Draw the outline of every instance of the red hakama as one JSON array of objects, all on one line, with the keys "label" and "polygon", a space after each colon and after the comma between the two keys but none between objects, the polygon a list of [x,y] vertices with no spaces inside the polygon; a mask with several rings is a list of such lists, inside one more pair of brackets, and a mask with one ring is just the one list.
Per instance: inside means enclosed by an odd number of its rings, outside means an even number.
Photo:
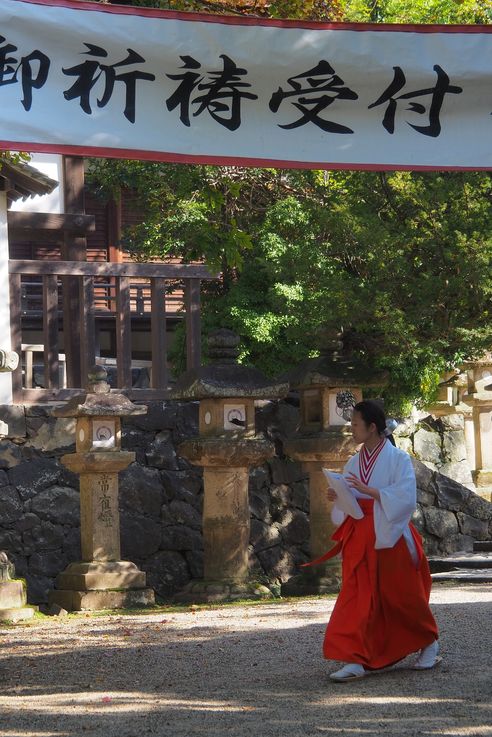
[{"label": "red hakama", "polygon": [[410,526],[418,554],[417,567],[402,536],[392,548],[375,549],[375,533],[373,515],[374,501],[365,499],[357,499],[365,515],[360,521],[348,516],[332,537],[339,543],[328,555],[342,551],[342,587],[327,627],[323,647],[324,658],[360,664],[367,669],[379,669],[390,665],[432,643],[438,636],[437,626],[429,607],[431,580],[428,563],[423,551],[421,538],[414,526]]}]

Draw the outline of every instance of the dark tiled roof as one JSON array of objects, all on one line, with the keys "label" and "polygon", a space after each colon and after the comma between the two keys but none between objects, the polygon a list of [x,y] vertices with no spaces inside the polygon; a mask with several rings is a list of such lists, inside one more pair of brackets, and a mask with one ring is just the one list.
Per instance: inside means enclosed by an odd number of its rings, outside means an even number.
[{"label": "dark tiled roof", "polygon": [[50,194],[59,183],[32,166],[24,163],[15,163],[8,161],[0,160],[0,183],[3,179],[3,185],[2,189],[7,192],[9,204],[18,199],[39,195]]}]

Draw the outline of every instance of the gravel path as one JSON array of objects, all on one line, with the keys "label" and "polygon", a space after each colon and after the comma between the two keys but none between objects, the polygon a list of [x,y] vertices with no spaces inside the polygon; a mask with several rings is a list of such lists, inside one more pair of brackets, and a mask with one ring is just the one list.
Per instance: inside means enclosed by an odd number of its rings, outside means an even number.
[{"label": "gravel path", "polygon": [[0,628],[0,737],[124,737],[213,735],[219,737],[290,737],[387,734],[393,736],[492,736],[492,585],[435,587],[431,602],[441,630],[442,665],[433,672],[415,672],[402,665],[349,684],[332,684],[327,677],[336,664],[322,660],[320,650],[325,625],[334,599],[303,600],[252,607],[233,607],[136,616],[81,616],[37,622],[32,625]]}]

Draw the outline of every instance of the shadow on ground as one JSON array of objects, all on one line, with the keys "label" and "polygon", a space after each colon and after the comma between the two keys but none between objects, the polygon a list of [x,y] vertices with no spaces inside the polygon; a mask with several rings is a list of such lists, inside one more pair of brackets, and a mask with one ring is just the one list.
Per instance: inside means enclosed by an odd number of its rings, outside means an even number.
[{"label": "shadow on ground", "polygon": [[409,662],[350,684],[332,684],[327,677],[334,664],[322,660],[320,651],[324,628],[324,611],[332,608],[332,602],[312,601],[292,613],[287,607],[230,610],[223,614],[223,623],[208,624],[209,612],[127,618],[71,620],[0,632],[0,734],[4,737],[113,737],[213,735],[217,737],[288,737],[312,735],[430,735],[492,735],[490,640],[492,602],[433,604],[433,608],[440,627],[444,662],[436,671],[422,673],[408,669]]}]

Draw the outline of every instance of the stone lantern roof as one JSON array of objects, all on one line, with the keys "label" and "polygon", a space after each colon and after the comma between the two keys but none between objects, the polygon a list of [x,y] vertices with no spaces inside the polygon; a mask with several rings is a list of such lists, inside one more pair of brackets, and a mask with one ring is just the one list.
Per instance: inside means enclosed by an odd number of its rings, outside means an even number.
[{"label": "stone lantern roof", "polygon": [[181,376],[171,394],[173,399],[184,400],[200,400],[214,398],[235,398],[276,399],[284,397],[288,393],[289,387],[287,380],[281,381],[273,381],[264,376],[261,371],[253,367],[245,366],[237,364],[238,348],[240,339],[234,332],[227,329],[219,329],[210,334],[208,341],[209,347],[209,355],[212,360],[211,364],[188,371]]},{"label": "stone lantern roof", "polygon": [[377,371],[357,360],[345,351],[341,333],[331,333],[327,331],[322,337],[322,344],[320,356],[307,359],[300,364],[287,374],[286,378],[294,389],[317,387],[381,387],[387,382],[388,376],[387,372]]},{"label": "stone lantern roof", "polygon": [[148,411],[145,406],[136,405],[123,394],[111,392],[110,386],[107,380],[107,372],[103,367],[96,365],[90,371],[88,375],[88,387],[87,392],[77,395],[64,405],[53,410],[53,416],[66,418],[71,417],[96,416],[111,416],[120,417],[144,414]]}]

